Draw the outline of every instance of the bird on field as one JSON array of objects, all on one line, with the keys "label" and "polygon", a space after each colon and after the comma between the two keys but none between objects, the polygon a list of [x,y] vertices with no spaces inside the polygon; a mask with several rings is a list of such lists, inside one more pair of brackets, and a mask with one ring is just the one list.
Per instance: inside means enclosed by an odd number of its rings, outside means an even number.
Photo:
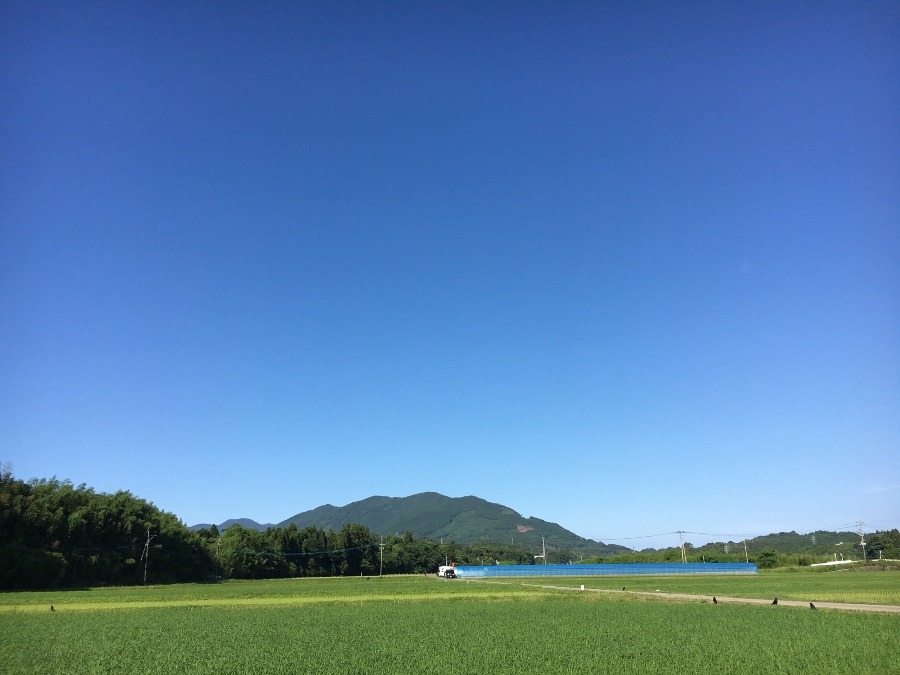
[{"label": "bird on field", "polygon": [[777,605],[778,603],[778,599],[776,598],[778,597],[774,598],[771,604],[773,605]]},{"label": "bird on field", "polygon": [[713,604],[718,604],[717,598],[714,595],[712,600]]},{"label": "bird on field", "polygon": [[811,602],[809,603],[810,609],[815,610],[817,609],[815,605]]},{"label": "bird on field", "polygon": [[50,608],[51,612],[55,612],[55,609],[53,605],[52,604]]},{"label": "bird on field", "polygon": [[622,590],[625,591],[625,587],[622,587]]}]

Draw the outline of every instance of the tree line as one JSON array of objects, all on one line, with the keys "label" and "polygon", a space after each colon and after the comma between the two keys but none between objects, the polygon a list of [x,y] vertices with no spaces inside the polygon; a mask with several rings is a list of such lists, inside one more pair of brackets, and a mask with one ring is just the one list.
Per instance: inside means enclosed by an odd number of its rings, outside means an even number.
[{"label": "tree line", "polygon": [[462,564],[534,563],[532,552],[521,546],[485,543],[472,545],[416,540],[410,533],[380,537],[361,524],[349,524],[336,531],[312,527],[272,527],[263,532],[234,525],[220,533],[215,526],[191,532],[177,517],[126,491],[99,493],[85,485],[51,479],[20,480],[6,467],[0,469],[0,590],[205,581],[220,578],[251,579],[285,577],[363,575],[435,572],[438,566],[448,562]]},{"label": "tree line", "polygon": [[[434,573],[439,565],[450,563],[465,565],[535,564],[535,552],[526,546],[485,542],[468,545],[414,538],[410,532],[380,537],[361,524],[346,524],[337,531],[315,527],[272,527],[262,531],[234,525],[220,533],[216,526],[191,532],[177,517],[126,491],[99,494],[89,487],[55,479],[17,480],[7,467],[0,469],[0,590],[205,581],[224,578],[253,579],[288,577],[345,576],[412,573]],[[567,550],[547,550],[547,563],[679,562],[682,551],[677,548],[621,554],[604,558],[575,556]],[[868,557],[900,558],[900,532],[895,530],[868,535]],[[768,550],[748,555],[761,567],[818,563],[816,556]],[[685,547],[689,562],[728,562],[745,560],[744,551],[727,553],[711,548]]]},{"label": "tree line", "polygon": [[530,551],[520,546],[485,543],[472,545],[417,539],[410,533],[380,537],[361,524],[346,524],[337,532],[312,526],[302,528],[290,523],[286,528],[270,527],[264,532],[234,524],[220,533],[216,526],[194,532],[213,555],[211,575],[229,578],[266,578],[332,576],[369,576],[383,574],[435,573],[439,565],[450,563],[463,564],[526,564],[535,562]]},{"label": "tree line", "polygon": [[200,538],[192,535],[178,518],[125,491],[109,494],[99,493],[84,485],[75,486],[67,481],[36,479],[27,482],[13,477],[8,467],[0,470],[0,588],[9,589],[91,586],[101,584],[121,585],[142,583],[145,577],[160,582],[196,581],[203,577],[202,569],[209,568],[209,554]]},{"label": "tree line", "polygon": [[[761,569],[780,567],[803,566],[840,560],[862,560],[863,550],[859,543],[859,533],[842,533],[849,536],[837,537],[838,533],[822,533],[840,541],[826,545],[811,546],[806,550],[799,550],[795,540],[803,537],[794,533],[781,534],[754,538],[747,549],[742,543],[729,542],[726,546],[721,541],[697,547],[685,542],[684,553],[687,562],[698,563],[753,562]],[[865,536],[865,560],[874,561],[879,559],[900,560],[900,531],[896,529],[872,533]],[[590,562],[621,563],[659,563],[682,562],[681,550],[678,546],[668,548],[626,552],[600,558],[592,558]]]}]

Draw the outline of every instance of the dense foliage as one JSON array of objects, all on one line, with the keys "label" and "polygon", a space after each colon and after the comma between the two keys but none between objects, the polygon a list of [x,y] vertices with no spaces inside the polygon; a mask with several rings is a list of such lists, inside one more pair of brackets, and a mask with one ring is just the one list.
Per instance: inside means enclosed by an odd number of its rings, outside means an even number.
[{"label": "dense foliage", "polygon": [[[463,545],[446,540],[416,539],[409,533],[379,537],[363,524],[345,524],[337,530],[291,524],[261,531],[235,524],[221,532],[215,526],[191,532],[178,518],[123,490],[110,495],[54,479],[19,480],[6,468],[0,471],[0,589],[42,588],[192,581],[220,578],[253,579],[296,577],[344,576],[434,572],[440,564],[455,563],[464,565],[533,564],[538,552],[533,545],[484,543]],[[820,554],[749,550],[746,555],[742,546],[734,544],[729,552],[719,543],[696,549],[687,544],[685,550],[688,561],[725,562],[751,560],[763,567],[810,564],[830,557]],[[670,562],[680,560],[681,551],[676,548],[629,553],[602,558],[579,555],[562,547],[547,547],[547,563],[590,562]],[[867,546],[868,557],[900,558],[900,533],[896,530],[869,535]],[[850,536],[844,545],[849,556],[855,549]]]},{"label": "dense foliage", "polygon": [[363,525],[346,524],[336,532],[315,527],[272,527],[263,532],[235,525],[220,533],[216,527],[190,532],[178,518],[123,490],[112,494],[98,493],[88,487],[54,479],[19,480],[6,468],[0,472],[0,589],[19,589],[195,581],[222,577],[252,579],[434,572],[438,565],[449,561],[464,564],[528,563],[534,560],[530,550],[520,546],[488,544],[464,546],[415,539],[409,534],[379,538]]},{"label": "dense foliage", "polygon": [[286,577],[347,576],[435,572],[438,566],[450,562],[465,564],[534,563],[534,558],[529,549],[512,545],[484,544],[462,545],[414,539],[410,533],[379,538],[363,525],[349,523],[336,532],[311,526],[300,529],[292,523],[285,528],[271,527],[262,532],[234,524],[220,534],[215,526],[196,532],[214,554],[217,575],[228,578],[255,579]]},{"label": "dense foliage", "polygon": [[24,481],[14,478],[8,469],[0,470],[0,588],[7,589],[141,583],[146,572],[153,580],[168,582],[198,580],[211,570],[211,558],[199,537],[190,532],[174,515],[161,511],[153,505],[124,491],[108,494],[98,493],[83,485],[76,486],[55,479]]}]

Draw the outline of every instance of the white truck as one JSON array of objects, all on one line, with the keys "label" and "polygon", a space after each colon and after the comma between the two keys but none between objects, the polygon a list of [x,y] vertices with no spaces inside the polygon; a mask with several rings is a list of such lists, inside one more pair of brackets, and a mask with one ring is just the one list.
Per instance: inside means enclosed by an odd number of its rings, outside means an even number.
[{"label": "white truck", "polygon": [[440,577],[449,579],[456,578],[456,569],[454,565],[446,565],[442,566],[439,566],[437,574]]}]

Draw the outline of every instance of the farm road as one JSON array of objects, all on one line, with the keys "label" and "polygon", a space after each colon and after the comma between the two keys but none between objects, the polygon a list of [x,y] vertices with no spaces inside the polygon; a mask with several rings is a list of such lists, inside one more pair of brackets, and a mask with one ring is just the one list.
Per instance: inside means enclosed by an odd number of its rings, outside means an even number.
[{"label": "farm road", "polygon": [[[815,606],[819,609],[833,609],[857,611],[865,611],[889,613],[900,613],[900,606],[852,603],[825,602],[814,601]],[[711,597],[698,595],[670,593],[642,592],[636,592],[635,595],[646,595],[685,600],[704,600],[711,603]],[[758,604],[771,605],[772,601],[768,599],[724,597],[716,596],[718,603]],[[779,599],[778,606],[788,606],[808,608],[811,601]],[[621,593],[623,591],[608,591]]]},{"label": "farm road", "polygon": [[[686,600],[711,602],[712,596],[690,594],[643,591],[622,591],[611,589],[595,589],[585,588],[583,592],[588,592],[658,597],[664,599]],[[888,605],[829,602],[813,600],[815,606],[819,609],[830,609],[887,613],[900,613],[900,606]],[[771,605],[771,599],[729,597],[725,596],[716,596],[717,602],[723,603]],[[779,599],[778,606],[787,606],[809,608],[810,601]],[[579,588],[538,584],[528,584],[541,588],[581,592]]]}]

